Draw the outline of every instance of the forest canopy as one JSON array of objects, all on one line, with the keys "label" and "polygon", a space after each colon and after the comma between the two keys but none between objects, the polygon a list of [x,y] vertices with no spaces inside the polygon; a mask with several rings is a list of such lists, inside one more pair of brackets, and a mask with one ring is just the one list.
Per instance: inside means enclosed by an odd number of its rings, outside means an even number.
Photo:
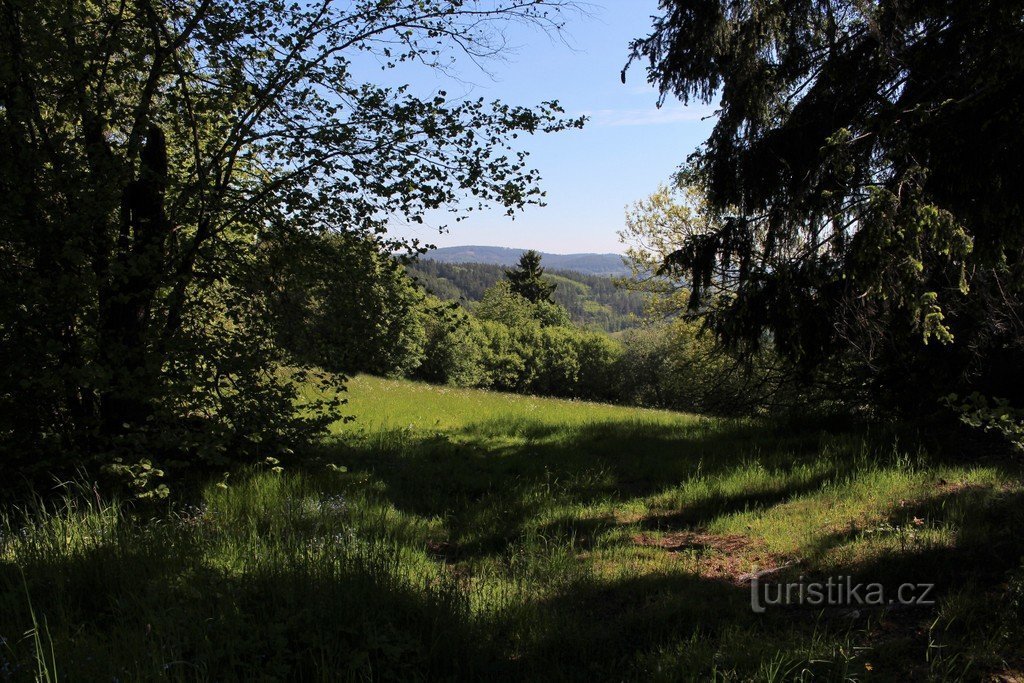
[{"label": "forest canopy", "polygon": [[[353,258],[400,249],[384,235],[388,219],[417,223],[430,210],[496,205],[510,212],[542,201],[538,175],[512,140],[521,133],[555,132],[583,124],[564,116],[556,101],[525,108],[477,99],[449,100],[444,89],[426,97],[361,78],[360,58],[388,70],[403,64],[444,73],[460,60],[482,61],[502,53],[502,25],[515,21],[558,32],[564,3],[521,0],[481,3],[456,0],[334,1],[137,0],[63,3],[8,0],[0,17],[0,251],[0,318],[3,328],[0,386],[1,463],[27,472],[69,458],[80,464],[95,458],[127,468],[141,453],[164,462],[208,462],[267,455],[298,443],[337,416],[336,398],[295,413],[295,385],[280,372],[287,365],[296,383],[311,377],[276,340],[275,314],[281,310],[273,294],[283,277],[315,279],[316,261],[348,249]],[[344,235],[346,244],[321,249],[314,238],[329,233]]]},{"label": "forest canopy", "polygon": [[1020,193],[1013,191],[1024,172],[1024,135],[1019,124],[1024,106],[1024,26],[1020,1],[947,2],[932,0],[885,0],[869,3],[840,0],[770,0],[689,2],[664,0],[650,34],[633,42],[630,62],[641,63],[663,97],[719,104],[713,134],[689,160],[679,182],[705,196],[714,224],[690,236],[662,265],[692,285],[691,308],[705,314],[711,327],[728,346],[748,354],[770,341],[805,376],[842,378],[836,389],[860,403],[908,412],[933,410],[945,393],[977,391],[1021,402],[1022,300],[1024,239]]}]

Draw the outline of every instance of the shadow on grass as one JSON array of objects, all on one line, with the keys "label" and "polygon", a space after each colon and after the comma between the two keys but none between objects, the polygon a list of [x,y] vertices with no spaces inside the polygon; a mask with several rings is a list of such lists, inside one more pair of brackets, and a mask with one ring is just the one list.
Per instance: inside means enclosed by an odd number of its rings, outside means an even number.
[{"label": "shadow on grass", "polygon": [[[966,580],[991,588],[1004,581],[1007,572],[1021,566],[1024,555],[1024,491],[1000,491],[989,486],[951,487],[904,506],[895,506],[888,511],[885,524],[877,525],[875,530],[849,529],[823,537],[809,549],[809,556],[820,558],[832,549],[864,539],[866,532],[889,535],[889,543],[900,546],[871,559],[854,562],[845,568],[846,572],[864,581],[873,581],[893,586],[903,583],[934,583],[939,594],[960,587]],[[930,525],[951,528],[955,539],[952,545],[938,545],[920,538],[914,518]]]},{"label": "shadow on grass", "polygon": [[[586,551],[618,523],[608,515],[574,517],[573,506],[603,501],[618,502],[658,493],[693,476],[722,477],[752,460],[780,470],[820,458],[822,435],[775,433],[743,424],[667,426],[628,422],[555,428],[522,420],[473,425],[458,433],[425,435],[407,432],[332,444],[320,455],[350,468],[351,487],[364,487],[405,513],[441,518],[458,545],[439,546],[418,560],[437,571],[428,578],[418,577],[414,545],[333,538],[313,526],[287,524],[295,537],[273,538],[280,526],[255,524],[261,509],[239,517],[229,531],[171,523],[131,526],[82,550],[69,551],[60,541],[0,564],[0,634],[8,643],[0,661],[19,668],[13,677],[30,679],[35,656],[27,595],[58,659],[58,668],[81,680],[192,679],[232,680],[445,679],[586,680],[662,677],[706,679],[717,673],[735,671],[738,678],[764,678],[763,664],[780,655],[824,678],[847,679],[851,659],[863,674],[873,640],[863,621],[820,622],[818,611],[780,609],[761,616],[750,611],[750,589],[736,583],[679,570],[604,578],[570,569],[539,578],[509,570],[484,591],[476,577],[461,575],[444,564],[492,556],[498,565],[547,505],[556,504],[555,516],[532,530],[550,545]],[[952,489],[889,512],[892,524],[905,524],[908,515],[957,524],[960,530],[951,547],[915,547],[835,568],[836,572],[893,585],[907,581],[940,583],[939,597],[972,576],[980,579],[968,597],[984,594],[1019,562],[1024,541],[1024,500],[1022,493]],[[672,529],[703,525],[715,517],[747,509],[773,506],[819,489],[826,479],[856,466],[839,458],[834,471],[758,491],[711,496],[701,503],[641,525]],[[883,672],[876,652],[869,655],[883,677],[924,662],[933,610],[913,615],[904,639],[906,651]],[[812,548],[816,556],[857,540],[855,532],[839,532]],[[570,552],[567,563],[578,566],[581,560]],[[317,494],[315,482],[299,493]]]},{"label": "shadow on grass", "polygon": [[370,473],[385,483],[389,500],[400,509],[423,515],[442,515],[457,507],[471,505],[496,493],[518,493],[537,486],[584,504],[603,499],[624,500],[657,493],[698,473],[707,478],[755,459],[785,467],[812,460],[819,453],[820,435],[767,434],[763,428],[739,423],[713,428],[700,424],[679,427],[628,421],[556,428],[538,421],[498,421],[472,425],[453,434],[419,434],[396,430],[392,439],[352,439],[328,444],[319,455],[358,471]]},{"label": "shadow on grass", "polygon": [[815,492],[835,476],[835,472],[826,472],[804,481],[794,482],[757,491],[728,495],[716,493],[695,504],[688,505],[682,509],[674,512],[646,517],[639,522],[642,529],[659,531],[671,531],[701,528],[718,517],[760,509],[764,509],[788,502],[794,497]]},{"label": "shadow on grass", "polygon": [[[629,420],[554,427],[539,420],[515,418],[474,424],[453,433],[420,433],[404,430],[352,437],[326,445],[320,458],[346,465],[354,475],[370,477],[381,497],[400,511],[428,518],[442,518],[449,535],[444,552],[463,560],[503,554],[528,532],[531,521],[552,505],[578,509],[596,504],[615,504],[659,493],[697,476],[709,480],[755,462],[782,471],[819,457],[821,435],[774,432],[750,423],[696,421],[690,424],[669,425]],[[654,523],[662,526],[703,524],[714,515],[777,502],[814,489],[826,479],[825,474],[814,479],[731,497],[721,495]],[[573,538],[589,546],[610,526],[569,519],[558,529],[550,527],[534,530],[543,537]]]},{"label": "shadow on grass", "polygon": [[618,526],[618,522],[612,515],[602,515],[595,517],[586,517],[564,516],[541,526],[537,529],[537,534],[551,543],[560,544],[578,551],[592,549],[602,535]]},{"label": "shadow on grass", "polygon": [[[884,681],[901,677],[980,678],[1016,647],[1006,634],[1011,628],[1001,595],[1009,572],[1020,567],[1024,551],[1024,492],[966,488],[946,491],[918,502],[911,514],[925,514],[937,523],[956,522],[960,528],[954,544],[947,546],[913,546],[834,568],[832,574],[866,584],[874,581],[885,586],[885,596],[896,596],[901,584],[935,584],[928,596],[940,601],[957,596],[971,613],[940,611],[941,604],[873,609],[855,603],[769,608],[766,615],[751,612],[749,587],[687,574],[655,574],[578,587],[534,606],[533,621],[547,626],[523,658],[523,665],[571,677],[585,670],[592,676],[636,674],[637,653],[684,643],[674,662],[686,664],[668,678],[686,677],[692,665],[694,673],[735,667],[756,677],[759,665],[780,652],[809,657],[805,667],[816,676],[846,678],[852,662],[839,656],[832,660],[809,652],[816,638],[826,633],[857,660],[851,671],[865,673],[865,663]],[[730,634],[743,634],[735,650],[722,649]],[[896,507],[891,514],[895,524],[908,511]],[[839,533],[825,543],[842,543],[849,539]],[[855,648],[842,641],[854,634]],[[1002,641],[1003,655],[990,648]],[[970,651],[980,643],[989,651]]]},{"label": "shadow on grass", "polygon": [[[820,620],[818,610],[777,609],[761,616],[749,610],[750,590],[736,583],[679,571],[603,579],[591,576],[548,587],[507,587],[508,594],[488,594],[493,607],[479,614],[471,609],[474,581],[444,572],[432,581],[411,579],[395,546],[338,545],[316,553],[324,538],[267,539],[243,552],[229,549],[245,535],[217,537],[208,529],[168,524],[129,528],[89,549],[61,553],[58,547],[0,564],[0,632],[10,644],[2,653],[27,678],[35,656],[31,638],[21,636],[31,625],[23,579],[62,670],[82,680],[133,680],[157,677],[224,680],[449,679],[581,680],[645,678],[657,673],[673,678],[705,678],[714,672],[736,670],[740,677],[758,678],[764,663],[781,653],[822,676],[844,675],[852,657],[862,673],[868,660],[885,676],[882,663],[891,658],[889,674],[924,665],[934,612],[915,613],[902,634],[900,656],[853,648],[874,645],[864,620]],[[970,576],[992,584],[1019,560],[1024,536],[1024,500],[1019,492],[945,491],[918,504],[942,522],[941,514],[955,517],[962,530],[954,547],[916,548],[838,569],[891,586],[904,581],[940,583],[940,596]],[[591,539],[613,523],[609,519],[565,519],[544,526],[541,531],[560,543],[576,533]],[[852,541],[839,533],[825,544]],[[829,658],[832,651],[854,654]],[[978,595],[992,586],[977,586]]]},{"label": "shadow on grass", "polygon": [[[43,647],[53,646],[58,670],[80,680],[367,680],[594,680],[634,676],[637,656],[658,644],[695,639],[711,656],[723,631],[741,629],[763,634],[775,630],[749,612],[747,592],[740,587],[695,575],[651,575],[604,582],[581,581],[539,600],[511,597],[502,608],[481,617],[470,612],[468,583],[454,576],[419,585],[403,579],[395,557],[386,552],[363,553],[339,563],[314,562],[297,551],[234,571],[208,565],[197,548],[170,532],[139,552],[122,545],[78,553],[57,563],[37,560],[23,565],[35,616],[44,624]],[[7,563],[0,566],[0,634],[23,634],[32,623],[19,568]],[[34,655],[31,637],[10,638],[2,656],[18,679],[31,677]]]},{"label": "shadow on grass", "polygon": [[384,549],[347,554],[341,548],[335,561],[316,561],[298,548],[278,557],[250,558],[240,567],[210,566],[200,549],[171,529],[150,538],[78,552],[57,562],[40,559],[21,564],[0,563],[0,680],[32,680],[36,652],[29,631],[36,619],[47,658],[52,644],[57,672],[74,680],[306,680],[373,679],[398,680],[466,677],[490,655],[470,619],[467,595],[453,579],[419,585],[404,578],[395,554]]}]

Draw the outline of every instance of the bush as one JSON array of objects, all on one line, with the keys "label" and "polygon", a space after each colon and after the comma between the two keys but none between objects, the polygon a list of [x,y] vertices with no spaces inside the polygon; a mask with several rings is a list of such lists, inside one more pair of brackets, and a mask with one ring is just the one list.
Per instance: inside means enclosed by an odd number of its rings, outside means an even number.
[{"label": "bush", "polygon": [[588,331],[580,334],[578,342],[580,365],[578,384],[578,396],[603,400],[620,400],[622,395],[622,380],[620,372],[620,362],[623,352],[623,345],[603,334]]},{"label": "bush", "polygon": [[482,361],[484,342],[480,324],[470,316],[461,311],[456,304],[445,304],[429,298],[428,303],[420,313],[425,336],[424,351],[420,364],[410,375],[414,378],[434,383],[468,387],[485,385]]},{"label": "bush", "polygon": [[511,328],[517,329],[525,326],[538,325],[546,327],[571,326],[571,320],[567,310],[558,304],[544,300],[533,302],[514,292],[506,279],[497,283],[485,292],[475,311],[478,318],[501,323]]},{"label": "bush", "polygon": [[1018,451],[1024,451],[1024,410],[1013,408],[1007,399],[998,398],[988,399],[979,392],[974,392],[961,400],[955,392],[945,397],[945,404],[960,414],[961,421],[969,426],[998,434],[1009,444]]},{"label": "bush", "polygon": [[619,363],[619,375],[622,381],[621,394],[623,400],[642,405],[721,415],[736,415],[767,411],[778,399],[785,388],[773,377],[771,359],[766,351],[758,354],[747,364],[741,363],[721,349],[711,333],[703,329],[699,323],[681,319],[675,319],[652,324],[626,333],[623,337],[623,350]]},{"label": "bush", "polygon": [[531,390],[535,393],[546,395],[573,396],[578,395],[581,366],[580,352],[582,345],[579,343],[583,333],[572,328],[562,327],[544,328],[537,337],[538,344],[536,352],[537,360],[537,371],[530,385]]},{"label": "bush", "polygon": [[532,387],[536,370],[535,351],[540,330],[534,323],[514,328],[492,320],[482,320],[480,324],[483,344],[481,358],[483,381],[479,386],[505,391],[526,392]]},{"label": "bush", "polygon": [[420,365],[423,360],[426,337],[423,315],[424,297],[402,267],[389,256],[381,255],[379,247],[372,240],[334,235],[312,237],[305,241],[274,248],[270,263],[270,277],[275,285],[273,312],[278,343],[300,360],[334,372],[350,374],[365,372],[380,375],[406,375]]}]

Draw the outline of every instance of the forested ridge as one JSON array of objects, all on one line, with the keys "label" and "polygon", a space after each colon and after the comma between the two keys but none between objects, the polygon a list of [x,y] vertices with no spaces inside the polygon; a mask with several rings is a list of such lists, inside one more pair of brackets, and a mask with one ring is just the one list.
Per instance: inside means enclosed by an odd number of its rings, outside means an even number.
[{"label": "forested ridge", "polygon": [[[573,271],[547,268],[546,277],[557,286],[553,294],[554,302],[565,307],[574,323],[594,327],[609,332],[615,332],[639,325],[649,299],[646,294],[627,289],[616,278]],[[408,267],[409,271],[428,291],[444,300],[463,300],[469,309],[481,300],[487,290],[505,277],[505,266],[477,263],[446,263],[431,259],[429,251],[426,256]]]},{"label": "forested ridge", "polygon": [[[628,274],[629,270],[621,255],[616,253],[571,253],[565,254],[540,251],[542,257],[552,270],[579,272],[590,275],[621,276]],[[432,249],[424,257],[429,260],[447,263],[481,263],[508,267],[514,266],[526,249],[486,246],[468,245],[466,246],[440,247]]]}]

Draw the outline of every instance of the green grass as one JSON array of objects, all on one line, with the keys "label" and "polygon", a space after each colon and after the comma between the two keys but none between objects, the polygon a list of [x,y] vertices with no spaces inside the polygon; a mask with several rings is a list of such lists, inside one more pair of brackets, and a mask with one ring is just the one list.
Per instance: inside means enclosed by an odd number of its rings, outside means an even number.
[{"label": "green grass", "polygon": [[350,411],[358,415],[358,420],[347,424],[337,423],[335,433],[343,434],[377,432],[395,429],[411,429],[421,434],[434,430],[449,432],[484,428],[492,421],[508,421],[559,430],[605,424],[634,423],[638,426],[652,425],[661,428],[687,428],[695,424],[711,425],[716,421],[678,413],[567,400],[555,399],[431,385],[407,381],[358,376],[350,381],[347,395]]},{"label": "green grass", "polygon": [[[356,377],[349,385],[349,408],[358,420],[338,425],[321,450],[277,474],[267,468],[231,475],[226,489],[212,482],[198,494],[197,505],[143,520],[94,495],[70,493],[64,503],[5,512],[0,554],[0,680],[69,677],[79,680],[511,679],[530,680],[810,680],[977,679],[988,672],[1013,670],[1022,588],[1006,581],[1021,559],[1024,524],[1020,466],[998,461],[968,463],[901,448],[888,439],[644,410]],[[905,581],[938,583],[939,606],[896,611],[780,608],[754,615],[742,573],[773,566],[810,577],[849,575],[891,586]]]}]

